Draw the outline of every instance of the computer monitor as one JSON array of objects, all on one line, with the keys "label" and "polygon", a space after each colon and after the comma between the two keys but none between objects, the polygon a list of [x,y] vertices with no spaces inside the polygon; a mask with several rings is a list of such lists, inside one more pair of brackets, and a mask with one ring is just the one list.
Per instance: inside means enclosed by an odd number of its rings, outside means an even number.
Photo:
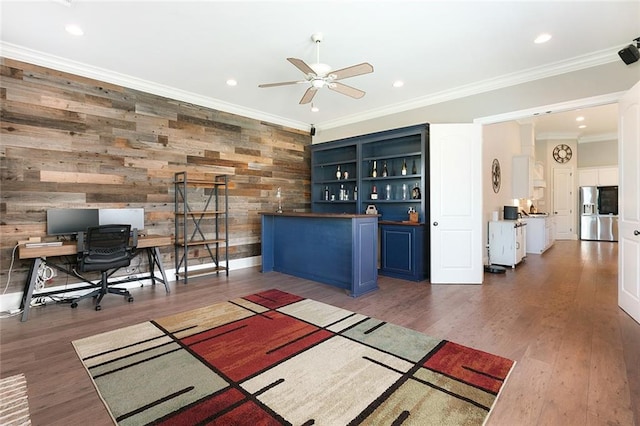
[{"label": "computer monitor", "polygon": [[74,235],[80,232],[85,232],[87,228],[99,225],[99,218],[98,209],[49,209],[47,212],[47,235]]},{"label": "computer monitor", "polygon": [[131,228],[140,231],[144,229],[144,208],[123,208],[119,209],[99,209],[99,225],[120,224],[127,224],[131,225]]}]

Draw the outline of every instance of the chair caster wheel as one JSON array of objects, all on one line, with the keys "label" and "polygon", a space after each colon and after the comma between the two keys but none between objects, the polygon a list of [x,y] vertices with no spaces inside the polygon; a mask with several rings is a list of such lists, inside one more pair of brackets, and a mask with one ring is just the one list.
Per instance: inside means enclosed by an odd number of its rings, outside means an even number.
[{"label": "chair caster wheel", "polygon": [[100,311],[101,310],[101,306],[100,305],[96,305],[95,308],[96,311]]},{"label": "chair caster wheel", "polygon": [[127,298],[128,303],[129,302],[130,303],[134,301],[134,298],[130,296]]},{"label": "chair caster wheel", "polygon": [[77,308],[78,304],[76,302],[72,302],[70,306],[71,306],[72,310],[73,309]]}]

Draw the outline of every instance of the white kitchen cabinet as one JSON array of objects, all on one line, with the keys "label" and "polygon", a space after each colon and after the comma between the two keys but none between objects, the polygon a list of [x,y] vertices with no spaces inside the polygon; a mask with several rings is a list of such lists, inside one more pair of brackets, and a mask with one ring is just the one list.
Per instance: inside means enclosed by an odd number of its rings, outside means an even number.
[{"label": "white kitchen cabinet", "polygon": [[526,253],[541,254],[553,245],[555,241],[553,225],[553,217],[544,216],[532,217],[525,218],[527,224],[526,235]]},{"label": "white kitchen cabinet", "polygon": [[588,168],[582,168],[578,169],[578,186],[613,186],[618,185],[619,180],[618,171],[618,167],[612,167]]},{"label": "white kitchen cabinet", "polygon": [[616,186],[619,184],[619,180],[618,167],[609,167],[605,168],[598,168],[598,185],[603,186]]},{"label": "white kitchen cabinet", "polygon": [[488,234],[489,242],[489,256],[491,264],[511,266],[513,268],[522,261],[526,254],[526,222],[522,222],[517,220],[504,220],[500,221],[490,221]]},{"label": "white kitchen cabinet", "polygon": [[528,155],[517,155],[512,158],[512,198],[521,199],[529,199],[533,198],[533,177],[534,161],[532,157]]}]

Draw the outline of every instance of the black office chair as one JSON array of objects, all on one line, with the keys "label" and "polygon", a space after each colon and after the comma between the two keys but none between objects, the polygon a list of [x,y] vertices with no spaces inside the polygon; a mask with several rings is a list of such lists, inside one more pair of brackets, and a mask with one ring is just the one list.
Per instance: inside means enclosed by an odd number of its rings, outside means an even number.
[{"label": "black office chair", "polygon": [[131,225],[121,225],[113,224],[87,228],[86,236],[81,232],[78,237],[78,268],[80,272],[101,271],[101,280],[99,288],[77,298],[72,301],[71,307],[76,309],[78,301],[89,297],[95,297],[95,310],[101,310],[100,303],[105,294],[110,293],[124,296],[131,303],[133,299],[128,290],[109,286],[108,278],[120,268],[129,266],[137,245],[137,230],[133,229],[132,235]]}]

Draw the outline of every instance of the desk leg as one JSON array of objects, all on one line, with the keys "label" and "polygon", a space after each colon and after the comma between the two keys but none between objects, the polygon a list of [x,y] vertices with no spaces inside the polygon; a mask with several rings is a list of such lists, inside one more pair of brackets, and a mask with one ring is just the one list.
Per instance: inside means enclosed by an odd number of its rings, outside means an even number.
[{"label": "desk leg", "polygon": [[155,263],[153,255],[153,248],[146,248],[145,251],[147,255],[148,267],[149,272],[152,285],[156,286],[155,267]]},{"label": "desk leg", "polygon": [[150,271],[152,275],[152,279],[155,284],[155,278],[154,265],[158,265],[157,266],[161,273],[163,282],[165,287],[166,293],[170,293],[169,285],[165,271],[161,259],[159,249],[158,247],[148,247],[149,265]]},{"label": "desk leg", "polygon": [[34,259],[29,272],[23,293],[22,304],[21,308],[23,309],[21,320],[23,322],[27,321],[32,297],[36,284],[38,273],[39,268],[43,261],[40,257]]}]

